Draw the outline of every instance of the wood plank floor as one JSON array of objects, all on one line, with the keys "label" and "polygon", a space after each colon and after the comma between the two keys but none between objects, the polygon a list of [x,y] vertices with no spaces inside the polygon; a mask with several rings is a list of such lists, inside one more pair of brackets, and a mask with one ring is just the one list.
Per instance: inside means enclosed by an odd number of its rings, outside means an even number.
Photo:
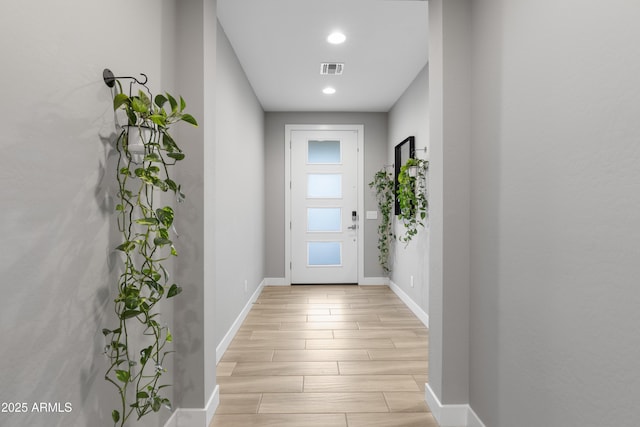
[{"label": "wood plank floor", "polygon": [[438,427],[424,401],[424,385],[427,379],[428,330],[387,286],[358,286],[310,285],[286,287],[266,287],[257,301],[217,367],[217,381],[220,386],[220,404],[210,427]]}]

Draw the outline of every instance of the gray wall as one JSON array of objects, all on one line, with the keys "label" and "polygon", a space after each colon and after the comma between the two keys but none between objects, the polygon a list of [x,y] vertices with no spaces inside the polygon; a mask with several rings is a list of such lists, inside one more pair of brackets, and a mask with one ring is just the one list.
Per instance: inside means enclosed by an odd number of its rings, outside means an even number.
[{"label": "gray wall", "polygon": [[[389,138],[387,152],[387,163],[391,165],[394,161],[394,146],[409,136],[415,136],[416,149],[422,149],[429,146],[429,73],[427,64],[418,74],[414,80],[389,112]],[[397,285],[417,304],[428,314],[429,297],[429,224],[427,220],[424,228],[420,228],[417,236],[407,245],[396,240],[392,266],[391,280]],[[404,228],[399,221],[395,221],[394,228],[397,235],[402,234]],[[418,150],[416,154],[418,158],[427,159],[430,151],[425,152]],[[413,287],[411,287],[411,277],[413,277]]]},{"label": "gray wall", "polygon": [[640,370],[637,365],[640,358],[640,293],[637,282],[640,275],[640,167],[640,127],[640,57],[637,41],[640,37],[640,6],[635,2],[616,0],[610,2],[566,0],[558,2],[483,0],[473,4],[474,96],[472,191],[471,336],[470,400],[473,407],[488,426],[640,426]]},{"label": "gray wall", "polygon": [[200,126],[196,128],[184,126],[180,130],[179,136],[183,142],[186,157],[178,171],[178,177],[187,191],[187,200],[177,207],[176,226],[181,244],[180,255],[176,262],[176,277],[184,290],[182,296],[175,301],[176,383],[174,390],[177,405],[184,408],[204,408],[213,392],[215,385],[215,365],[209,361],[215,360],[214,320],[210,313],[210,307],[215,306],[215,294],[212,289],[213,281],[212,267],[208,260],[213,252],[210,235],[208,213],[212,210],[207,196],[212,190],[212,181],[208,174],[207,166],[213,159],[212,147],[216,144],[215,135],[212,131],[214,126],[216,89],[215,84],[216,22],[215,0],[185,0],[176,5],[177,38],[176,43],[176,92],[182,94],[187,101],[187,107],[199,121]]},{"label": "gray wall", "polygon": [[[372,180],[374,175],[387,161],[387,113],[302,113],[268,112],[265,117],[265,165],[264,186],[266,195],[265,206],[265,277],[283,278],[285,274],[284,267],[285,263],[284,220],[285,215],[284,188],[285,167],[284,162],[285,124],[363,124],[364,128],[365,184],[365,210],[376,210],[377,206],[374,194],[366,184]],[[365,220],[364,243],[365,250],[364,259],[364,272],[366,277],[382,277],[383,273],[378,263],[377,254],[377,221]]]},{"label": "gray wall", "polygon": [[215,164],[208,166],[213,169],[215,176],[214,222],[215,226],[215,258],[207,261],[215,263],[215,284],[218,297],[216,307],[216,344],[220,342],[265,276],[264,271],[265,199],[263,182],[264,172],[264,113],[222,28],[218,25],[217,93],[216,108],[217,115]]},{"label": "gray wall", "polygon": [[430,283],[429,302],[430,338],[429,353],[429,385],[443,404],[460,404],[468,402],[469,340],[469,217],[471,112],[470,75],[471,71],[470,30],[470,0],[431,0],[429,4],[429,36],[430,138],[431,158],[430,169],[430,264],[429,277]]},{"label": "gray wall", "polygon": [[[640,59],[635,41],[639,36],[640,9],[634,2],[563,1],[543,4],[530,0],[430,0],[430,51],[432,199],[437,205],[432,216],[430,307],[430,385],[444,404],[468,403],[488,427],[633,426],[640,424],[638,403],[640,344],[636,328],[640,321],[637,279],[640,275],[638,215],[640,211],[639,118]],[[466,246],[470,251],[452,250]]]},{"label": "gray wall", "polygon": [[[74,411],[66,414],[0,414],[0,425],[8,427],[70,426],[107,425],[116,395],[115,389],[102,380],[107,364],[102,352],[105,343],[100,330],[113,322],[111,302],[117,274],[116,254],[112,250],[119,243],[113,214],[115,190],[113,141],[115,132],[111,93],[102,80],[102,69],[108,67],[118,74],[148,73],[153,88],[173,88],[173,69],[170,60],[174,44],[173,2],[113,0],[106,9],[84,0],[63,0],[55,2],[11,2],[4,4],[0,19],[0,50],[3,56],[0,78],[3,83],[3,101],[0,105],[2,128],[0,164],[0,232],[3,247],[0,251],[0,267],[3,294],[0,300],[0,334],[3,338],[0,362],[0,402],[71,402]],[[136,34],[145,34],[145,55],[129,48],[132,34],[123,28],[137,28]],[[168,415],[164,411],[161,417],[150,417],[144,425],[161,425]],[[162,31],[158,23],[169,24]],[[166,321],[172,321],[168,307]]]}]

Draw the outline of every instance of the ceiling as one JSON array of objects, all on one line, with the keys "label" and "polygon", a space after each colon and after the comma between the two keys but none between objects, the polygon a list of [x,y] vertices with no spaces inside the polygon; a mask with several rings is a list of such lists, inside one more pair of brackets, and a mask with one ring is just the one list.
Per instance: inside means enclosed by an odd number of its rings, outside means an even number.
[{"label": "ceiling", "polygon": [[[389,110],[427,62],[428,56],[427,2],[414,0],[218,0],[217,5],[219,19],[259,100],[265,111],[340,111],[385,112]],[[340,76],[320,76],[321,62],[344,62],[344,73]],[[334,30],[341,30],[347,38],[342,45],[331,45],[325,39]],[[334,95],[325,95],[321,90],[330,85],[337,90]]]}]

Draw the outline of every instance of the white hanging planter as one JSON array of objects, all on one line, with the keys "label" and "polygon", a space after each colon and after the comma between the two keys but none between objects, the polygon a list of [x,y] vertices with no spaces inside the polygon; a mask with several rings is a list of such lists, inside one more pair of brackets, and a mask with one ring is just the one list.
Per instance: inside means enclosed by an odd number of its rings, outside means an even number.
[{"label": "white hanging planter", "polygon": [[146,146],[152,141],[154,129],[146,126],[136,126],[126,125],[125,127],[128,137],[128,141],[127,150],[131,156],[131,161],[136,164],[140,164],[143,163],[146,153]]}]

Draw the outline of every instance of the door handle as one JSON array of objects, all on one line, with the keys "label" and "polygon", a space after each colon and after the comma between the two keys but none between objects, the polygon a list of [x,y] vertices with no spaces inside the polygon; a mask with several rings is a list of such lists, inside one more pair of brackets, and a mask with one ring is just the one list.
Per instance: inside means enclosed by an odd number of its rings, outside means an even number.
[{"label": "door handle", "polygon": [[347,229],[354,230],[358,229],[357,228],[357,224],[353,224],[352,226],[347,227]]}]

